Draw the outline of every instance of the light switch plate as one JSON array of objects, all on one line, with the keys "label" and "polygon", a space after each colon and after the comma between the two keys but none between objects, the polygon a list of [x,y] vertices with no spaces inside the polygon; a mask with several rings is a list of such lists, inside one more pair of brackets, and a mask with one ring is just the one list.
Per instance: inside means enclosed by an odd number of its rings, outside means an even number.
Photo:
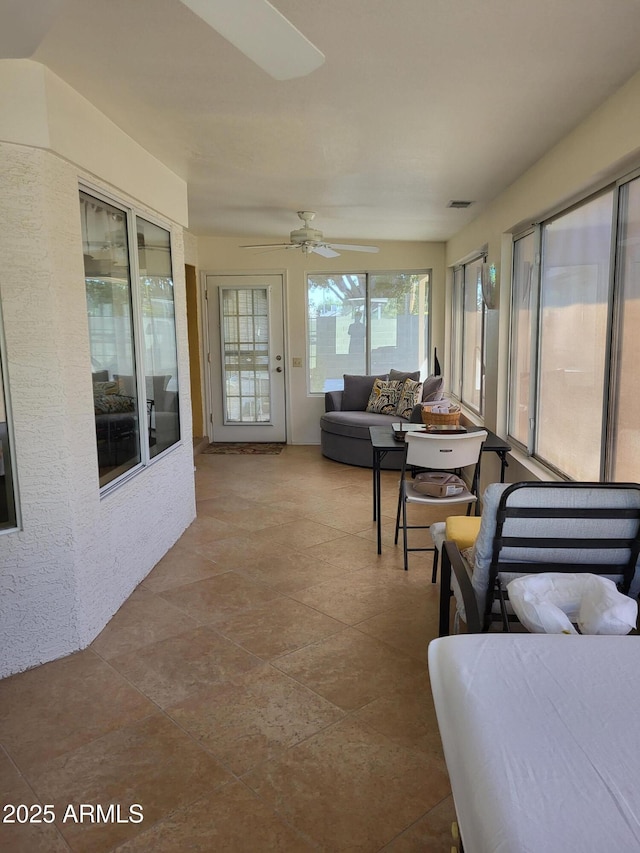
[{"label": "light switch plate", "polygon": [[292,365],[295,369],[296,367],[301,368],[302,366],[302,358],[297,357],[293,357],[292,360]]}]

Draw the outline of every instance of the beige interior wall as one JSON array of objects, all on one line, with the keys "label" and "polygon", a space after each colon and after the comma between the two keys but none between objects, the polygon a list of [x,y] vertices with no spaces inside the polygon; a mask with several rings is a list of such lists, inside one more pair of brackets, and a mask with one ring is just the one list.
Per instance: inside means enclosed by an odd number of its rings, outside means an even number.
[{"label": "beige interior wall", "polygon": [[186,183],[161,162],[150,154],[75,90],[43,65],[29,60],[0,60],[0,137],[3,141],[50,150],[89,173],[114,186],[125,187],[130,196],[143,202],[162,215],[185,227],[188,223]]},{"label": "beige interior wall", "polygon": [[[345,253],[335,259],[325,259],[315,254],[305,255],[299,251],[274,251],[244,250],[238,247],[247,239],[200,237],[198,241],[198,260],[200,272],[218,273],[245,272],[283,273],[285,278],[285,344],[287,361],[288,431],[288,442],[295,444],[318,444],[320,440],[319,419],[324,410],[324,398],[320,395],[310,395],[307,390],[306,371],[306,278],[307,273],[354,272],[432,269],[432,329],[433,343],[441,353],[444,342],[444,243],[396,242],[379,242],[380,252],[376,254]],[[294,368],[291,361],[295,358],[302,359],[302,368]],[[212,370],[218,366],[213,353]],[[274,242],[272,238],[264,238],[264,242]],[[259,237],[251,242],[261,243]]]},{"label": "beige interior wall", "polygon": [[194,437],[201,437],[207,434],[204,419],[202,378],[201,361],[201,342],[199,330],[199,317],[197,279],[196,267],[190,264],[185,264],[186,299],[190,374],[191,400],[192,428]]}]

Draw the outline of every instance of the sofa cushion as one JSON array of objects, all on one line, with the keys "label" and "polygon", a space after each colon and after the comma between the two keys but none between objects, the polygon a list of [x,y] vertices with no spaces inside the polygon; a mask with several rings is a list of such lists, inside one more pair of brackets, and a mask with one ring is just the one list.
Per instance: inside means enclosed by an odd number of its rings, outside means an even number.
[{"label": "sofa cushion", "polygon": [[398,403],[405,382],[376,379],[373,384],[373,387],[366,408],[366,413],[374,413],[390,415],[395,415]]},{"label": "sofa cushion", "polygon": [[331,412],[323,414],[320,421],[322,430],[333,434],[362,439],[370,442],[369,426],[383,426],[390,427],[391,423],[398,420],[387,415],[363,412],[352,412]]},{"label": "sofa cushion", "polygon": [[403,381],[403,382],[407,379],[418,382],[420,381],[420,372],[419,370],[412,372],[403,372],[392,369],[389,372],[389,379],[392,380]]},{"label": "sofa cushion", "polygon": [[431,402],[443,399],[444,395],[444,380],[442,376],[429,376],[423,381],[422,402]]},{"label": "sofa cushion", "polygon": [[342,401],[342,411],[354,411],[365,412],[373,386],[374,381],[378,378],[384,380],[388,380],[388,374],[374,375],[369,376],[363,375],[352,375],[344,374],[344,387]]}]

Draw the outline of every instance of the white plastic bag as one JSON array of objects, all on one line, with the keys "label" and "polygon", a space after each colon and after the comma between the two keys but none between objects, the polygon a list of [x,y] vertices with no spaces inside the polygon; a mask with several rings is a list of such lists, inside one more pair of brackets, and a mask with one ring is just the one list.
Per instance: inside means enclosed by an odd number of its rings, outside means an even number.
[{"label": "white plastic bag", "polygon": [[534,633],[577,633],[572,623],[576,623],[583,634],[628,634],[636,625],[638,607],[636,601],[618,591],[614,582],[607,578],[591,574],[549,572],[517,578],[507,585],[509,600],[517,617],[528,630]]}]

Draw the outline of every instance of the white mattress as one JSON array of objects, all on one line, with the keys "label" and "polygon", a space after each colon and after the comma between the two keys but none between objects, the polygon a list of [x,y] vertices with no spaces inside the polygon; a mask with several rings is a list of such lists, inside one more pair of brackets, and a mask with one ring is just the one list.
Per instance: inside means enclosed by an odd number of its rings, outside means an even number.
[{"label": "white mattress", "polygon": [[429,647],[429,665],[432,690],[465,853],[617,853],[640,850],[640,636],[494,635],[458,635],[433,640]]}]

